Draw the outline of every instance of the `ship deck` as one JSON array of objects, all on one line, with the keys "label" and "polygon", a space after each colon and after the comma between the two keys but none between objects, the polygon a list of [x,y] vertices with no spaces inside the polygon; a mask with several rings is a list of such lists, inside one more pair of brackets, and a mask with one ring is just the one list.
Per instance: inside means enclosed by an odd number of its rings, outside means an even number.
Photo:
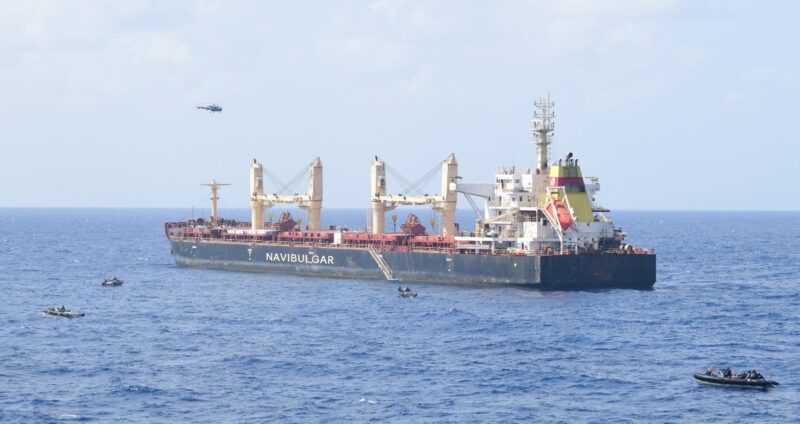
[{"label": "ship deck", "polygon": [[[401,233],[374,234],[364,231],[345,231],[348,237],[338,243],[334,241],[333,235],[337,230],[306,231],[250,230],[249,223],[233,226],[212,228],[202,227],[193,227],[184,222],[170,222],[165,224],[165,231],[168,239],[172,241],[202,243],[216,243],[236,245],[246,244],[251,245],[346,249],[368,249],[373,248],[379,251],[398,252],[417,252],[488,256],[568,256],[585,254],[634,255],[656,255],[653,250],[628,246],[624,248],[590,249],[576,249],[572,248],[541,250],[537,249],[525,250],[491,249],[486,245],[470,245],[463,242],[469,239],[475,239],[474,234],[462,233],[454,237],[429,236],[415,237]],[[491,240],[485,237],[481,239]]]}]

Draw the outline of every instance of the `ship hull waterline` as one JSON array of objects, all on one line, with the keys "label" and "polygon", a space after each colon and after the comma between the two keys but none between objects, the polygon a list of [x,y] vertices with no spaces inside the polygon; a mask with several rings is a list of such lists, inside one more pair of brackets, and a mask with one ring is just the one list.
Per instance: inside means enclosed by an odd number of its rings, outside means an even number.
[{"label": "ship hull waterline", "polygon": [[177,265],[254,272],[270,272],[354,279],[393,279],[405,282],[456,284],[481,284],[522,286],[546,290],[584,290],[610,288],[652,289],[656,279],[656,259],[654,254],[594,254],[531,256],[515,255],[476,255],[421,251],[384,251],[379,254],[389,269],[389,277],[368,249],[356,247],[319,247],[201,241],[170,240],[173,255]]}]

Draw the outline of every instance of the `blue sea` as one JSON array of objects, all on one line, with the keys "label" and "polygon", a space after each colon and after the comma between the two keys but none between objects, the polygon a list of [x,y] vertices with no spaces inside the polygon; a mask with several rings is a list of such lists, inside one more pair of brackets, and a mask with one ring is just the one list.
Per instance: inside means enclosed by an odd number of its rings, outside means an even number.
[{"label": "blue sea", "polygon": [[[395,282],[320,278],[175,267],[163,229],[163,221],[185,219],[192,212],[182,209],[0,209],[0,289],[0,423],[61,422],[459,422],[797,422],[800,418],[800,213],[716,212],[618,212],[612,215],[634,244],[655,249],[658,255],[658,281],[651,291],[622,290],[547,292],[511,287],[410,284],[420,295],[413,300],[398,297]],[[771,390],[730,389],[696,384],[690,374],[710,366],[758,370],[782,383]],[[358,226],[364,221],[364,211],[325,209],[323,220]],[[87,313],[84,318],[70,320],[41,316],[43,307],[63,305]],[[122,287],[101,287],[102,280],[115,275],[126,281]],[[246,211],[234,211],[231,217],[246,218]]]}]

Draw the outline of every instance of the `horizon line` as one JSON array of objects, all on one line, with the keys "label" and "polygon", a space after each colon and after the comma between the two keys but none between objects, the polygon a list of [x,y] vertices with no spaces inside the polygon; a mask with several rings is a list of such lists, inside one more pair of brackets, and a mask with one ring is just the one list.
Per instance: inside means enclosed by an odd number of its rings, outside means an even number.
[{"label": "horizon line", "polygon": [[[0,209],[115,209],[119,210],[123,209],[138,210],[146,209],[146,210],[189,209],[207,210],[211,207],[177,206],[0,206]],[[760,209],[629,209],[621,208],[619,209],[611,210],[611,214],[616,211],[623,212],[800,212],[800,209],[774,209],[770,210]],[[348,207],[323,207],[323,209],[340,210],[367,210],[370,208]],[[241,207],[234,207],[220,208],[220,210],[250,210],[245,206]],[[430,209],[423,207],[407,207],[403,209]],[[465,208],[458,208],[457,211],[471,211],[471,209]],[[282,209],[299,209],[297,206]]]}]

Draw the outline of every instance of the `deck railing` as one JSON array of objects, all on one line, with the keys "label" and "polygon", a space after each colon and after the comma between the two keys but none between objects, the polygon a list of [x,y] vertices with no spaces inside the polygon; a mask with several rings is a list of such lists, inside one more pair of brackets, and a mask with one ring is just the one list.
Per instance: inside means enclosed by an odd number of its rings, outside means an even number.
[{"label": "deck railing", "polygon": [[[467,245],[447,246],[429,246],[388,244],[379,240],[369,241],[348,242],[337,244],[330,242],[315,242],[311,240],[280,240],[269,238],[265,235],[236,235],[226,234],[220,237],[209,234],[187,236],[180,229],[190,228],[186,222],[171,222],[165,224],[165,233],[170,240],[186,242],[207,242],[233,244],[270,245],[316,248],[345,248],[349,249],[358,248],[367,250],[373,248],[379,251],[402,251],[489,256],[553,256],[583,254],[613,254],[652,255],[656,252],[651,249],[639,248],[628,245],[617,248],[599,250],[595,249],[582,249],[566,248],[562,250],[556,249],[507,251],[507,250],[476,249]],[[237,226],[227,228],[249,228],[249,224],[240,222]]]}]

